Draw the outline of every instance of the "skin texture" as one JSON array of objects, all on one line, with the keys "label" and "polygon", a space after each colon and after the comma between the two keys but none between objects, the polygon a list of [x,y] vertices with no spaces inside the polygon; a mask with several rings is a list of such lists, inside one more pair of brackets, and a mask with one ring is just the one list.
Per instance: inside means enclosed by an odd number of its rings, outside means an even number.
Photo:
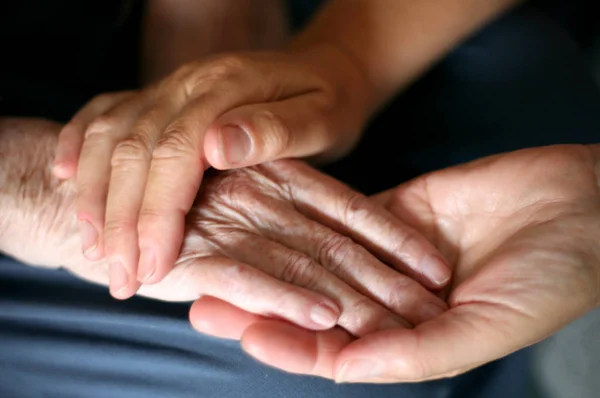
[{"label": "skin texture", "polygon": [[[569,145],[534,148],[487,158],[427,175],[376,196],[372,199],[409,223],[437,246],[453,264],[453,283],[447,294],[450,310],[412,329],[380,331],[355,339],[339,328],[323,332],[308,332],[280,322],[259,319],[211,297],[195,302],[191,314],[192,321],[200,331],[232,338],[240,338],[245,349],[261,361],[291,372],[316,375],[342,382],[413,382],[454,376],[546,338],[563,326],[600,304],[600,145],[588,146]],[[219,325],[214,314],[218,309],[220,317],[229,318],[231,323]]]},{"label": "skin texture", "polygon": [[[358,141],[362,127],[374,111],[458,43],[488,21],[515,4],[518,0],[450,0],[442,8],[435,0],[373,0],[331,1],[309,27],[283,50],[269,53],[234,53],[192,61],[174,56],[170,49],[182,55],[190,47],[190,35],[202,33],[192,27],[213,26],[190,20],[203,13],[186,0],[167,3],[157,0],[150,5],[145,31],[144,60],[165,60],[150,63],[144,74],[146,81],[153,81],[175,65],[187,62],[166,77],[136,92],[104,94],[94,99],[78,113],[62,132],[55,163],[55,175],[69,179],[77,172],[77,208],[84,253],[89,260],[109,259],[116,274],[111,278],[114,289],[127,278],[149,284],[159,282],[171,270],[182,244],[185,215],[191,207],[206,168],[228,169],[244,167],[283,158],[315,158],[319,161],[330,161],[346,154]],[[223,1],[222,7],[203,5],[209,15],[221,16],[229,3]],[[249,14],[230,11],[232,20],[253,21]],[[240,44],[233,33],[221,48],[234,49]],[[254,9],[246,0],[239,5],[247,10]],[[281,32],[281,27],[273,26],[272,33]],[[273,12],[282,8],[266,7]]]},{"label": "skin texture", "polygon": [[[190,208],[207,167],[228,168],[232,162],[239,167],[279,158],[311,156],[333,148],[344,151],[351,148],[365,119],[359,105],[346,94],[347,89],[338,83],[353,80],[347,76],[356,73],[347,67],[334,68],[336,75],[310,63],[316,55],[311,52],[299,54],[268,54],[224,55],[185,65],[165,79],[141,91],[100,95],[84,107],[62,131],[55,166],[55,174],[63,178],[72,177],[73,164],[77,165],[77,209],[86,257],[92,261],[106,257],[125,270],[131,279],[147,283],[159,282],[172,267],[181,246],[185,215]],[[224,149],[234,150],[230,160],[243,150],[231,143],[237,133],[246,138],[243,147],[251,151],[245,160],[226,161]],[[339,111],[358,110],[347,117]]]},{"label": "skin texture", "polygon": [[[143,287],[140,294],[166,301],[192,301],[204,295],[217,297],[251,313],[272,319],[283,319],[306,328],[322,330],[338,325],[353,335],[360,336],[376,330],[398,327],[411,327],[432,318],[447,308],[444,302],[416,281],[428,282],[419,268],[411,268],[410,263],[419,263],[425,254],[437,253],[429,243],[429,253],[419,251],[422,246],[419,236],[384,209],[338,182],[297,161],[281,161],[276,163],[222,173],[214,172],[206,181],[186,219],[184,242],[172,272],[160,283]],[[5,217],[0,225],[0,251],[29,264],[55,267],[62,266],[85,280],[106,284],[111,270],[107,261],[91,262],[82,255],[77,230],[75,183],[55,179],[50,172],[50,163],[60,125],[47,121],[31,119],[0,119],[0,176],[3,182],[0,200],[0,213]],[[112,291],[115,297],[128,297],[137,290],[136,286],[128,292]],[[364,245],[395,269],[380,261],[360,244]]]}]

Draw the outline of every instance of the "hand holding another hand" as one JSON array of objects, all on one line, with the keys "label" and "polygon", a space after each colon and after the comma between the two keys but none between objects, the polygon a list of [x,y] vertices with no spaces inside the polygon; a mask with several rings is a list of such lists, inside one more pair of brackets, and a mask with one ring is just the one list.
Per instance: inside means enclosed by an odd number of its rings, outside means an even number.
[{"label": "hand holding another hand", "polygon": [[[213,334],[240,338],[246,350],[263,362],[288,371],[331,378],[341,382],[413,382],[457,375],[544,339],[568,323],[600,304],[600,147],[571,145],[535,148],[495,156],[429,174],[378,195],[374,199],[432,241],[453,265],[453,283],[448,295],[449,310],[413,329],[383,330],[355,339],[339,328],[320,332],[309,332],[281,322],[263,320],[213,298],[202,298],[192,308],[191,319],[199,330]],[[218,319],[237,319],[227,324],[219,324]]]},{"label": "hand holding another hand", "polygon": [[83,240],[83,251],[88,259],[97,260],[107,257],[115,270],[120,267],[129,279],[147,283],[156,283],[166,276],[177,258],[183,239],[185,215],[191,208],[206,168],[226,169],[244,167],[281,158],[306,157],[335,158],[347,152],[358,139],[360,130],[367,118],[367,96],[361,94],[361,87],[366,84],[350,61],[333,47],[325,46],[299,52],[259,53],[224,55],[184,65],[165,79],[142,90],[100,95],[84,107],[61,132],[54,167],[55,176],[68,179],[76,174],[78,198],[76,208]]},{"label": "hand holding another hand", "polygon": [[[441,289],[449,278],[449,269],[431,244],[384,209],[340,183],[297,161],[280,161],[244,169],[214,174],[207,178],[186,220],[184,243],[173,270],[161,283],[141,287],[140,294],[163,300],[190,301],[205,295],[214,296],[264,319],[284,319],[305,328],[322,330],[338,325],[357,337],[384,328],[412,326],[432,318],[446,309],[445,303],[425,288]],[[30,264],[63,267],[85,279],[106,284],[110,272],[112,294],[117,297],[129,297],[139,288],[138,282],[111,270],[107,261],[91,262],[81,254],[75,207],[76,187],[73,181],[59,181],[51,176],[49,165],[60,125],[46,121],[16,119],[0,125],[0,159],[10,160],[10,165],[2,165],[0,171],[8,171],[1,213],[8,216],[7,222],[0,232],[0,250]],[[220,320],[235,329],[238,318]]]}]

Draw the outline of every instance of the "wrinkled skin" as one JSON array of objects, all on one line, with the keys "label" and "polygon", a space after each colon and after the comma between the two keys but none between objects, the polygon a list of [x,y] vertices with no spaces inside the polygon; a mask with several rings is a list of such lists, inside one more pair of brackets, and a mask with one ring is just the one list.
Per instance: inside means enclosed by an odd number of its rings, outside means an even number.
[{"label": "wrinkled skin", "polygon": [[[572,146],[536,148],[495,156],[427,175],[376,196],[374,200],[410,224],[433,242],[452,261],[454,269],[453,284],[448,293],[449,311],[411,330],[403,329],[379,331],[355,340],[341,329],[310,333],[276,321],[265,321],[213,298],[201,299],[192,308],[192,320],[198,329],[217,335],[241,338],[245,349],[260,360],[288,371],[333,378],[340,382],[412,382],[452,376],[503,356],[545,338],[563,326],[600,304],[600,146]],[[217,309],[220,317],[237,320],[220,326],[213,315]]]},{"label": "wrinkled skin", "polygon": [[84,253],[90,261],[107,257],[112,264],[110,277],[113,288],[118,289],[117,282],[137,280],[145,284],[157,283],[171,270],[181,247],[184,231],[185,215],[191,208],[206,168],[233,169],[285,158],[301,158],[322,155],[332,159],[348,152],[357,140],[367,116],[362,97],[354,93],[362,86],[360,75],[339,51],[325,46],[310,51],[221,54],[189,62],[161,80],[138,91],[100,94],[80,110],[61,132],[55,163],[55,175],[65,179],[76,175],[78,196],[76,204]]},{"label": "wrinkled skin", "polygon": [[[310,329],[326,329],[337,324],[354,335],[362,335],[375,330],[416,325],[446,310],[445,303],[416,281],[422,282],[430,288],[440,287],[428,281],[418,267],[410,268],[407,264],[418,264],[432,256],[440,256],[433,246],[381,207],[332,179],[297,161],[280,161],[275,163],[214,175],[207,179],[191,212],[187,215],[185,241],[174,270],[160,283],[142,288],[139,293],[162,300],[191,301],[205,294],[217,297],[252,313],[267,317],[281,318]],[[0,124],[0,153],[13,164],[2,164],[8,184],[1,201],[2,213],[10,217],[0,230],[0,250],[30,264],[65,267],[82,278],[106,284],[108,280],[107,262],[90,262],[81,254],[75,207],[75,187],[73,183],[52,178],[49,165],[60,125],[44,121],[18,119]],[[329,315],[322,312],[318,323],[312,316],[314,307],[327,308]],[[355,241],[365,245],[397,270],[380,261]],[[126,297],[134,292],[124,292]]]}]

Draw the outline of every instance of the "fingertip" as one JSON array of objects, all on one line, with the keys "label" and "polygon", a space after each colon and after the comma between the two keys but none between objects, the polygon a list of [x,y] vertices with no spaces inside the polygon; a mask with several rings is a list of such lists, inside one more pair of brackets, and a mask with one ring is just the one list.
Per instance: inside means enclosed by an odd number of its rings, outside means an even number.
[{"label": "fingertip", "polygon": [[109,290],[114,299],[124,300],[129,298],[136,294],[140,286],[140,284],[133,278],[131,276],[122,262],[115,258],[109,259]]},{"label": "fingertip", "polygon": [[127,287],[120,290],[116,290],[112,289],[109,285],[109,291],[112,297],[117,300],[123,301],[128,299],[132,297],[136,294],[139,289],[139,285],[140,284],[135,281],[130,284],[132,285]]},{"label": "fingertip", "polygon": [[240,340],[243,333],[251,324],[266,319],[258,315],[250,313],[221,300],[210,296],[205,296],[193,303],[189,315],[190,322],[194,329],[201,333],[225,339]]},{"label": "fingertip", "polygon": [[248,327],[241,337],[241,345],[243,350],[260,362],[293,373],[310,374],[317,360],[318,341],[315,332],[311,332],[281,321],[269,320],[258,322]]},{"label": "fingertip", "polygon": [[[180,251],[183,238],[183,231],[180,231],[179,236],[175,236],[174,232],[165,232],[165,234],[171,233],[170,239],[164,239],[158,240],[153,244],[149,244],[147,239],[142,240],[143,244],[140,244],[140,254],[139,261],[135,272],[136,278],[140,283],[147,284],[155,284],[161,282],[173,268],[177,260],[178,255]],[[165,231],[169,231],[171,229],[165,229]]]},{"label": "fingertip", "polygon": [[321,302],[311,308],[310,313],[310,317],[311,321],[315,324],[317,330],[324,330],[333,328],[337,323],[341,314],[341,312],[337,306],[332,303],[328,302]]},{"label": "fingertip", "polygon": [[336,328],[325,331],[309,331],[281,321],[268,320],[252,324],[242,335],[241,343],[243,350],[262,363],[293,373],[311,375],[333,379],[334,364],[339,352],[345,347],[352,342],[352,336],[341,328]]},{"label": "fingertip", "polygon": [[424,275],[430,282],[434,284],[434,287],[438,289],[442,288],[448,284],[451,278],[451,271],[449,266],[445,261],[436,256],[432,254],[425,256],[421,262],[420,267]]},{"label": "fingertip", "polygon": [[111,295],[114,299],[121,300],[126,300],[134,296],[138,291],[140,287],[139,281],[131,280],[127,285],[120,288],[116,288],[111,284],[109,282],[109,291]]},{"label": "fingertip", "polygon": [[75,168],[68,162],[62,159],[58,159],[53,163],[52,168],[52,172],[55,177],[63,180],[72,178],[75,174]]}]

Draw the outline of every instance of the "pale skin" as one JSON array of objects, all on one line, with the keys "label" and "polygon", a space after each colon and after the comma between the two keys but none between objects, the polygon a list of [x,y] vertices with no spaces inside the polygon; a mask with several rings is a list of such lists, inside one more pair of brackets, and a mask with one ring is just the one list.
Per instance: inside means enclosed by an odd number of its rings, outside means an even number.
[{"label": "pale skin", "polygon": [[[410,327],[436,316],[447,309],[445,302],[422,286],[435,287],[418,269],[411,269],[406,261],[416,243],[404,225],[393,215],[342,184],[297,161],[280,162],[226,173],[208,178],[187,217],[184,244],[172,272],[160,283],[143,287],[139,294],[167,301],[192,301],[204,295],[217,297],[249,312],[287,321],[305,328],[320,330],[339,325],[356,336],[387,328]],[[50,166],[61,125],[40,119],[0,119],[0,251],[28,264],[49,267],[64,267],[81,278],[97,283],[108,284],[109,271],[107,261],[92,262],[84,258],[80,250],[75,206],[76,188],[72,181],[60,181],[51,175]]]},{"label": "pale skin", "polygon": [[[387,207],[435,243],[452,262],[456,279],[449,292],[450,311],[412,329],[385,330],[356,340],[342,329],[313,333],[251,315],[216,299],[204,298],[194,308],[192,319],[199,329],[226,337],[241,338],[244,348],[261,360],[289,371],[348,381],[388,382],[428,380],[458,374],[545,338],[563,325],[598,305],[598,221],[596,169],[597,148],[572,146],[531,150],[436,173],[383,195]],[[174,117],[175,129],[150,123],[150,134],[140,127],[144,115],[121,119],[141,128],[114,138],[111,146],[121,149],[123,160],[142,160],[144,185],[136,194],[111,192],[113,183],[128,189],[137,185],[109,177],[107,200],[84,204],[101,215],[96,221],[101,234],[111,211],[110,198],[137,197],[131,208],[141,210],[139,219],[133,220],[124,235],[141,244],[144,234],[151,243],[159,231],[174,231],[173,240],[157,250],[164,250],[157,279],[169,272],[169,257],[176,258],[183,215],[202,173],[192,176],[179,171],[242,167],[281,157],[315,157],[327,160],[343,155],[358,140],[360,129],[374,110],[477,28],[517,2],[513,1],[448,1],[442,9],[436,1],[360,1],[333,1],[306,31],[280,53],[228,55],[186,66],[163,81],[162,89],[150,89],[124,97],[103,97],[110,107],[130,115],[128,98],[168,98],[172,87],[198,89],[199,103],[180,105],[187,113]],[[240,126],[250,142],[245,153],[227,142],[226,125]],[[93,122],[106,111],[93,112],[89,122],[71,131],[80,137],[97,135],[92,127],[107,127]],[[126,272],[138,277],[138,256],[118,247],[114,253],[127,257]],[[182,175],[193,180],[190,191],[174,192],[169,182]],[[176,159],[156,151],[162,146],[175,151],[181,158],[198,162],[165,164],[162,158]],[[150,144],[131,158],[125,149],[136,143]],[[97,256],[111,255],[110,244],[99,242]],[[216,325],[211,317],[216,308],[229,322]],[[241,88],[237,97],[218,96],[233,86]],[[282,98],[265,94],[277,93],[281,83],[289,90]],[[251,96],[262,90],[265,97],[256,103]],[[431,198],[443,198],[441,203],[424,196],[423,180]],[[108,150],[114,168],[121,159]],[[504,182],[506,190],[497,191],[499,180]],[[348,361],[361,359],[370,361],[366,365]],[[453,190],[463,185],[462,198]],[[293,85],[299,81],[309,94]],[[296,351],[285,350],[293,341]],[[243,159],[234,163],[228,155]],[[454,243],[450,249],[441,243]]]},{"label": "pale skin", "polygon": [[[571,321],[600,305],[600,146],[563,145],[524,150],[491,157],[426,175],[375,196],[373,200],[407,222],[433,242],[451,262],[453,269],[453,283],[448,292],[449,311],[410,330],[385,330],[356,339],[339,328],[322,332],[310,332],[282,323],[251,315],[213,298],[203,298],[191,310],[191,321],[202,332],[241,340],[246,351],[265,363],[291,372],[321,376],[341,382],[414,382],[454,376],[544,339]],[[231,319],[229,323],[219,324],[214,314]]]},{"label": "pale skin", "polygon": [[[77,209],[83,240],[82,249],[89,260],[107,259],[111,264],[112,291],[120,298],[129,297],[141,283],[156,283],[166,276],[176,260],[183,238],[185,215],[190,209],[206,168],[228,169],[244,167],[281,158],[300,157],[322,162],[333,160],[347,153],[358,141],[362,128],[374,111],[476,29],[515,4],[517,0],[449,0],[441,8],[435,0],[332,0],[309,27],[280,51],[233,53],[188,62],[166,77],[136,92],[104,94],[86,105],[62,131],[55,164],[55,174],[65,179],[76,175],[78,191]],[[448,273],[445,263],[428,264],[437,278]]]}]

